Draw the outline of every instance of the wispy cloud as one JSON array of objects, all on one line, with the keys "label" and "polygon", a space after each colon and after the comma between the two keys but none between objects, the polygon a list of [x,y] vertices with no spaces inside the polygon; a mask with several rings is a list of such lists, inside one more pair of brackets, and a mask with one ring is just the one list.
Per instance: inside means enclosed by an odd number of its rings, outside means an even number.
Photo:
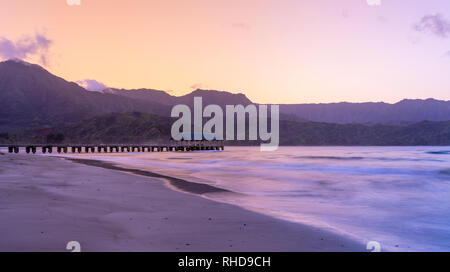
[{"label": "wispy cloud", "polygon": [[381,0],[366,0],[367,4],[370,6],[380,6],[381,4]]},{"label": "wispy cloud", "polygon": [[242,22],[235,22],[230,25],[234,28],[240,29],[247,30],[249,30],[251,28],[249,24]]},{"label": "wispy cloud", "polygon": [[378,16],[377,19],[378,22],[381,23],[386,23],[390,20],[386,17],[382,16]]},{"label": "wispy cloud", "polygon": [[450,34],[450,21],[446,19],[443,15],[439,14],[429,14],[431,15],[426,15],[422,17],[420,21],[413,26],[414,30],[418,31],[419,32],[427,32],[439,37],[443,38],[447,38]]},{"label": "wispy cloud", "polygon": [[0,37],[0,57],[3,59],[14,59],[12,58],[25,59],[35,56],[38,56],[40,61],[43,65],[48,65],[48,56],[49,49],[53,42],[43,34],[37,33],[33,36],[26,36],[19,39],[15,41],[8,39],[4,37]]},{"label": "wispy cloud", "polygon": [[80,6],[81,4],[81,0],[66,0],[66,3],[70,6]]},{"label": "wispy cloud", "polygon": [[201,89],[203,86],[204,85],[200,83],[196,83],[191,86],[189,87],[194,90],[199,89]]},{"label": "wispy cloud", "polygon": [[106,86],[106,85],[96,80],[92,79],[85,79],[83,80],[77,81],[76,83],[83,87],[87,90],[91,91],[95,91],[100,92],[109,87]]},{"label": "wispy cloud", "polygon": [[350,16],[349,11],[347,9],[343,9],[341,12],[341,16],[345,19],[348,19]]}]

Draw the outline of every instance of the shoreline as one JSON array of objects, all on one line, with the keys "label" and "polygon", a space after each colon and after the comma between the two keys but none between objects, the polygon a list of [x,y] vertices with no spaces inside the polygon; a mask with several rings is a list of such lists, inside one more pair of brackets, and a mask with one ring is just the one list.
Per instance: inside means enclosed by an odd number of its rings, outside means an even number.
[{"label": "shoreline", "polygon": [[[4,166],[0,173],[0,217],[9,219],[0,221],[0,251],[66,251],[65,246],[67,242],[74,240],[80,242],[83,251],[173,251],[177,252],[222,251],[366,251],[365,245],[327,231],[304,225],[285,221],[251,211],[229,204],[221,203],[198,196],[204,193],[228,193],[228,191],[208,185],[194,183],[145,171],[139,171],[96,162],[76,161],[69,161],[56,157],[21,155],[0,155],[0,163]],[[188,194],[166,187],[161,179],[167,179],[177,188],[192,194]]]},{"label": "shoreline", "polygon": [[192,182],[182,179],[160,174],[146,170],[142,170],[138,169],[121,167],[114,163],[109,162],[95,159],[80,159],[69,157],[58,157],[65,160],[90,166],[98,167],[137,175],[154,178],[159,178],[167,180],[169,184],[182,191],[185,192],[201,195],[207,193],[235,193],[228,190],[205,184],[198,183]]}]

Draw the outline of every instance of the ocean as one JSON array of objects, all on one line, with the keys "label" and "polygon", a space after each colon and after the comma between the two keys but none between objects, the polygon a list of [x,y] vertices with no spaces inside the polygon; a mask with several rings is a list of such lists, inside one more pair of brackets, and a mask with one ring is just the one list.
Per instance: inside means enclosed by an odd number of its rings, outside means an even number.
[{"label": "ocean", "polygon": [[228,190],[235,193],[212,193],[204,196],[217,201],[228,203],[285,220],[313,226],[347,236],[363,243],[374,241],[380,243],[382,250],[393,251],[450,251],[450,147],[281,147],[275,152],[260,152],[258,147],[226,147],[225,151],[210,151],[186,153],[169,152],[157,153],[127,153],[103,155],[89,155],[90,158],[118,162],[130,166],[184,179],[190,181],[204,183]]}]

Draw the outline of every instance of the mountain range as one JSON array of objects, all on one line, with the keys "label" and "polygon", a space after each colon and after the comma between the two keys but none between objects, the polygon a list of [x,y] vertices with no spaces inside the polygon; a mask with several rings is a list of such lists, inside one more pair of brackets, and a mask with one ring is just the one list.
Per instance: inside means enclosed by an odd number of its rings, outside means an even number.
[{"label": "mountain range", "polygon": [[435,100],[431,98],[426,100],[416,99],[405,99],[399,102],[392,104],[381,102],[376,103],[372,102],[362,103],[350,103],[344,102],[340,103],[318,104],[294,104],[281,106],[281,112],[285,114],[290,114],[312,121],[344,124],[353,123],[368,123],[393,124],[410,123],[424,121],[443,121],[450,120],[450,101]]},{"label": "mountain range", "polygon": [[16,60],[0,62],[0,130],[11,130],[37,128],[79,121],[83,119],[106,113],[117,112],[142,111],[156,113],[161,113],[167,108],[157,102],[141,101],[115,95],[88,91],[73,82],[69,82],[48,72],[40,66]]},{"label": "mountain range", "polygon": [[[369,146],[400,146],[423,145],[450,145],[450,121],[424,121],[408,125],[393,125],[379,124],[375,125],[359,124],[339,124],[315,122],[300,122],[285,120],[280,120],[280,145],[311,145],[315,146],[328,145],[334,145],[347,146],[352,145]],[[74,143],[88,143],[92,144],[107,143],[133,143],[166,142],[170,137],[170,130],[173,119],[146,113],[134,112],[132,113],[111,113],[94,117],[74,124],[53,128],[37,130],[28,134],[26,138],[17,138],[13,136],[10,140],[15,141],[39,143],[59,143],[63,142]],[[226,145],[258,145],[261,141],[227,141]],[[0,135],[0,142],[7,140],[5,136]]]},{"label": "mountain range", "polygon": [[[281,119],[287,120],[290,119],[308,121],[333,123],[344,124],[354,123],[377,124],[408,124],[423,121],[445,121],[450,120],[450,101],[443,101],[430,98],[425,100],[417,99],[405,99],[397,103],[392,104],[381,102],[351,103],[346,102],[334,103],[308,104],[284,104],[280,105]],[[170,106],[177,104],[184,104],[192,106],[194,96],[202,96],[204,105],[213,104],[218,104],[223,108],[227,105],[233,105],[240,104],[244,105],[255,104],[243,94],[234,94],[227,92],[221,92],[213,90],[196,90],[184,96],[173,96],[163,91],[148,89],[131,90],[117,89],[106,89],[107,93],[111,93],[144,101],[151,101]]]},{"label": "mountain range", "polygon": [[[221,106],[241,104],[246,105],[254,103],[243,94],[235,94],[227,92],[212,90],[202,90],[198,89],[186,95],[180,96],[175,96],[163,91],[151,89],[130,90],[109,88],[100,92],[88,91],[74,82],[70,82],[52,74],[40,66],[19,60],[9,60],[0,63],[0,133],[17,133],[33,130],[75,126],[84,120],[91,120],[103,115],[108,116],[113,113],[144,113],[147,121],[152,116],[161,116],[164,120],[164,129],[159,130],[166,132],[167,121],[172,107],[177,104],[183,104],[192,105],[194,97],[199,96],[203,97],[203,104],[217,104]],[[301,126],[306,130],[325,126],[329,129],[337,126],[325,125],[318,123],[331,123],[343,125],[356,124],[363,124],[368,127],[378,124],[387,128],[391,126],[407,126],[425,121],[439,122],[447,127],[449,123],[441,122],[450,120],[450,101],[444,101],[432,99],[420,100],[406,99],[394,104],[380,102],[356,103],[300,104],[286,104],[280,105],[280,118],[285,124],[291,122],[291,127],[280,126],[287,130]],[[297,134],[303,134],[298,130]],[[294,142],[299,141],[292,138]]]}]

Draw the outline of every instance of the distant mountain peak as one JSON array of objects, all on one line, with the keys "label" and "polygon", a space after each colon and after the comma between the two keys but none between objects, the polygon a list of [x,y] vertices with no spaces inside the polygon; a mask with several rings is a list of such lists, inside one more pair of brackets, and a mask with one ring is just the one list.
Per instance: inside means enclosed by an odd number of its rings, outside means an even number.
[{"label": "distant mountain peak", "polygon": [[210,103],[227,104],[252,104],[252,102],[245,94],[241,93],[237,93],[237,94],[224,91],[213,90],[197,89],[192,92],[186,95],[179,97],[180,98],[186,98],[191,99],[191,98],[196,96],[200,96],[207,100],[211,100]]},{"label": "distant mountain peak", "polygon": [[217,94],[221,94],[234,95],[245,96],[245,94],[241,93],[232,93],[225,91],[216,90],[208,89],[197,89],[193,91],[192,90],[191,94],[212,94],[216,93]]},{"label": "distant mountain peak", "polygon": [[444,100],[439,100],[432,98],[428,98],[426,99],[404,99],[394,104],[415,104],[432,103],[439,103],[448,102]]},{"label": "distant mountain peak", "polygon": [[10,59],[0,62],[0,65],[13,65],[19,67],[20,64],[20,67],[24,67],[40,69],[40,70],[47,71],[46,69],[41,66],[37,64],[31,63],[18,58],[14,58]]},{"label": "distant mountain peak", "polygon": [[5,61],[6,62],[11,62],[20,63],[26,65],[32,65],[32,64],[21,59],[17,58],[12,58]]},{"label": "distant mountain peak", "polygon": [[2,62],[3,63],[12,63],[21,64],[27,66],[38,66],[40,65],[29,63],[31,62],[28,62],[18,58],[11,58],[13,59],[9,59]]}]

